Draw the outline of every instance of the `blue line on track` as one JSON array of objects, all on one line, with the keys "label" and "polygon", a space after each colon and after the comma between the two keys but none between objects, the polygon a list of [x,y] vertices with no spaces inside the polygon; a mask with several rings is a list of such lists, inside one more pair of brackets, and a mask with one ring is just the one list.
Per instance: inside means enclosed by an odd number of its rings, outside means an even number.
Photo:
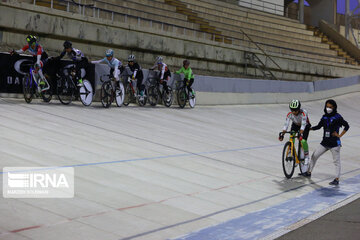
[{"label": "blue line on track", "polygon": [[254,212],[238,218],[233,219],[221,224],[203,229],[197,232],[194,232],[176,239],[179,240],[238,240],[257,239],[265,237],[270,234],[280,230],[325,209],[350,197],[360,192],[360,175],[341,181],[339,186],[335,187],[324,187],[317,189],[302,196],[291,199],[279,204],[260,211]]}]

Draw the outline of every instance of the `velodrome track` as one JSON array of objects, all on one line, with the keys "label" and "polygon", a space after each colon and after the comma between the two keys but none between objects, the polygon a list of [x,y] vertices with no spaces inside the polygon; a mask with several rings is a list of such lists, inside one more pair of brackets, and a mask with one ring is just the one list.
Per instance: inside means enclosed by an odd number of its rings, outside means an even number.
[{"label": "velodrome track", "polygon": [[[329,187],[328,182],[333,179],[334,169],[331,154],[327,152],[319,161],[310,180],[296,176],[289,181],[284,178],[281,163],[282,144],[276,139],[282,127],[288,108],[286,104],[227,106],[198,106],[194,109],[128,107],[103,109],[98,102],[87,108],[78,103],[66,107],[55,101],[48,104],[37,101],[27,105],[22,99],[0,98],[0,167],[19,166],[36,167],[45,166],[73,166],[75,170],[75,197],[71,199],[18,199],[0,198],[0,240],[44,239],[82,239],[106,239],[252,239],[265,237],[276,232],[297,227],[296,223],[351,197],[356,197],[360,191],[360,163],[359,159],[360,129],[359,92],[334,98],[338,103],[338,110],[350,124],[350,131],[342,138],[343,146],[341,153],[343,173],[339,188]],[[316,124],[322,115],[324,100],[303,103],[303,107],[308,110],[312,124]],[[320,142],[322,135],[321,131],[310,133],[309,142],[311,153]]]}]

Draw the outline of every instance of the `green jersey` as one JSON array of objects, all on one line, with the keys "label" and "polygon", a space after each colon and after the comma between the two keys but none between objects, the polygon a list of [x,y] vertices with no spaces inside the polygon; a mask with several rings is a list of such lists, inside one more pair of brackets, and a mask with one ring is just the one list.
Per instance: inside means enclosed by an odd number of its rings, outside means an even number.
[{"label": "green jersey", "polygon": [[177,74],[184,73],[185,77],[185,78],[191,80],[189,79],[194,79],[194,75],[190,67],[189,66],[186,70],[183,66],[180,70],[176,71]]}]

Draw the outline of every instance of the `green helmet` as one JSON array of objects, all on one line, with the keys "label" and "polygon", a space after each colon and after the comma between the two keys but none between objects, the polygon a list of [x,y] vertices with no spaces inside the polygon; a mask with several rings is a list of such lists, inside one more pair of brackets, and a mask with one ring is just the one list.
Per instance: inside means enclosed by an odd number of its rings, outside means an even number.
[{"label": "green helmet", "polygon": [[295,99],[294,99],[290,102],[289,107],[291,111],[295,111],[300,110],[301,106],[301,104],[299,100]]}]

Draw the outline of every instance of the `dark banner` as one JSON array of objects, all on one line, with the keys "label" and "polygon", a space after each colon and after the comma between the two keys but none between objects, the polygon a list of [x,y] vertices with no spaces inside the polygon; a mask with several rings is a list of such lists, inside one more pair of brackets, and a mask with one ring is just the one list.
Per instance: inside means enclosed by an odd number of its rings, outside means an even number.
[{"label": "dark banner", "polygon": [[[29,56],[17,55],[10,56],[12,55],[5,53],[0,53],[0,92],[5,93],[22,93],[22,80],[29,71],[29,67],[33,62],[33,57]],[[65,60],[57,61],[53,60],[49,60],[45,65],[42,71],[49,76],[49,82],[53,90],[56,86],[56,73],[60,70],[74,63],[71,61]],[[93,64],[89,64],[86,70],[86,74],[84,78],[90,81],[94,88],[95,86],[95,67]]]}]

